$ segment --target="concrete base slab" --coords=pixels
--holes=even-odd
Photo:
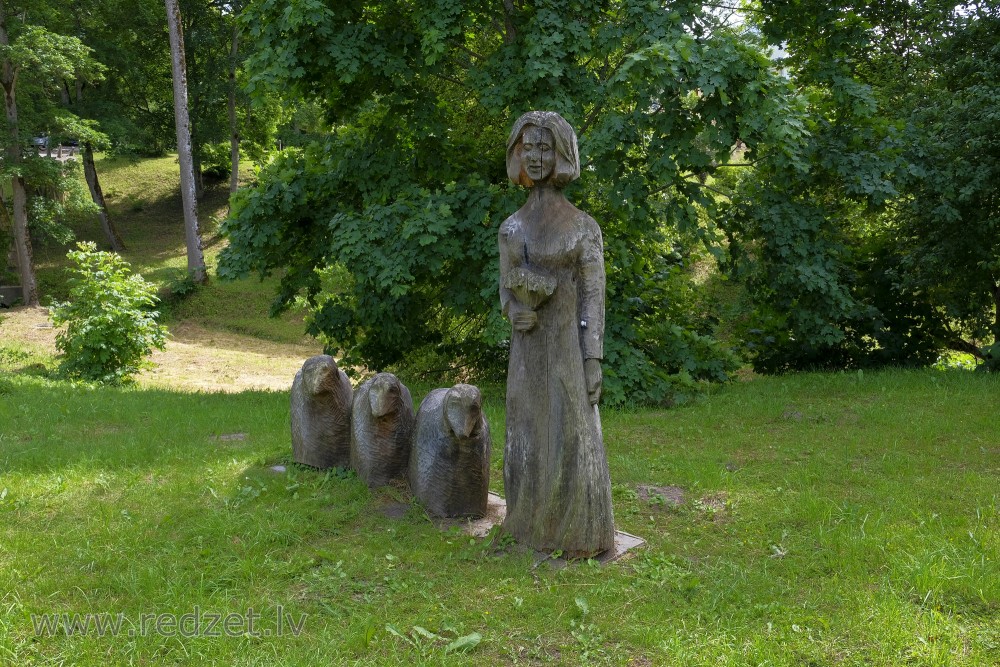
[[[502,524],[506,514],[506,500],[494,492],[488,494],[487,514],[479,519],[450,519],[436,520],[435,524],[442,530],[447,530],[457,527],[461,529],[463,533],[472,537],[482,538],[487,536],[494,527]],[[615,547],[594,559],[602,564],[606,564],[619,560],[630,551],[645,544],[645,540],[637,536],[619,531],[615,535]],[[536,566],[546,561],[552,566],[559,568],[564,566],[570,562],[560,558],[552,558],[550,554],[535,551],[536,559]]]

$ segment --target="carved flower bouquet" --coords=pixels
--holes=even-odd
[[[511,291],[521,304],[528,307],[532,310],[536,310],[553,294],[556,287],[556,278],[524,267],[519,267],[509,271],[503,281],[503,286]]]

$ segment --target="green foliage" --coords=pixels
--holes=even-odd
[[[92,220],[98,209],[92,199],[83,179],[81,163],[77,160],[59,161],[43,157],[29,156],[23,161],[22,170],[31,188],[28,203],[29,222],[33,237],[38,241],[52,241],[60,245],[69,244],[74,238],[73,227],[85,221]]]
[[[910,155],[921,171],[908,188],[909,197],[892,232],[899,238],[901,269],[908,286],[927,294],[927,299],[953,324],[948,337],[981,343],[1000,340],[1000,122],[1000,9],[983,9],[955,20],[952,31],[928,49],[928,58],[933,60],[933,78],[914,95],[910,119],[914,140]],[[988,368],[998,368],[985,349],[980,353]]]
[[[442,358],[489,373],[501,373],[509,326],[500,318],[496,287],[496,230],[525,195],[507,183],[503,153],[511,121],[532,107],[560,111],[579,131],[583,176],[566,194],[593,216],[603,228],[609,279],[608,320],[609,401],[663,400],[685,376],[719,379],[732,364],[703,329],[695,337],[650,323],[667,318],[672,306],[661,298],[668,290],[651,284],[667,277],[655,268],[666,238],[677,230],[719,252],[719,233],[700,212],[715,210],[719,203],[699,178],[727,161],[738,138],[750,145],[766,144],[794,163],[804,131],[796,111],[801,104],[752,36],[730,29],[696,3],[673,3],[668,7],[632,0],[596,4],[559,0],[512,6],[483,2],[445,2],[424,5],[388,0],[373,4],[339,2],[249,3],[243,24],[255,48],[248,56],[249,90],[256,94],[276,89],[321,104],[334,131],[282,156],[261,172],[257,186],[238,195],[224,230],[231,243],[221,256],[219,276],[283,273],[278,309],[303,292],[316,311],[312,327],[328,337],[330,350],[373,369],[432,350]],[[322,293],[322,274],[332,266],[348,271],[350,279],[340,292]]]
[[[214,143],[201,146],[201,168],[204,176],[218,180],[222,180],[228,178],[232,171],[231,148],[229,143]]]
[[[734,185],[737,201],[729,211],[733,274],[746,280],[756,306],[744,329],[757,369],[770,371],[800,368],[930,364],[944,347],[984,355],[978,348],[1000,334],[1000,248],[997,244],[997,132],[1000,16],[995,7],[952,3],[875,3],[868,5],[806,1],[763,0],[760,26],[772,41],[786,44],[790,56],[783,62],[792,78],[808,92],[807,139],[803,165],[763,162]]]
[[[41,79],[74,79],[78,76],[90,79],[99,78],[104,67],[90,57],[92,50],[75,37],[56,33],[40,25],[22,23],[14,26],[14,38],[8,46],[0,45],[0,59],[9,60],[12,66],[23,70]]]
[[[156,322],[159,313],[152,309],[156,303],[154,287],[129,271],[129,265],[115,253],[97,251],[95,243],[81,243],[67,255],[75,265],[70,280],[70,301],[55,305],[52,314],[53,323],[58,326],[66,324],[68,328],[57,336],[56,345],[63,356],[59,369],[69,377],[110,384],[128,383],[143,366],[143,359],[155,349],[164,349],[166,328]]]
[[[796,310],[797,301],[783,301],[776,293],[769,304],[758,303],[737,327],[747,356],[758,371],[772,373],[804,369],[875,368],[886,366],[926,366],[935,362],[947,336],[947,329],[938,312],[929,304],[921,293],[909,286],[901,272],[895,246],[880,234],[855,248],[842,268],[852,297],[862,305],[856,317],[840,322],[839,335],[833,342],[796,338],[804,329],[801,321],[802,313]],[[760,298],[759,291],[752,296]]]
[[[609,318],[605,352],[606,366],[603,392],[616,404],[653,405],[669,404],[696,390],[707,382],[726,382],[741,363],[735,354],[713,337],[715,322],[711,316],[697,313],[695,289],[683,266],[684,260],[677,253],[665,250],[653,259],[654,274],[648,276],[640,274],[633,276],[634,290],[616,317]],[[620,280],[611,278],[610,282],[616,286]],[[609,293],[609,299],[617,298],[614,293]]]
[[[79,0],[73,21],[83,30],[86,43],[94,49],[95,57],[107,67],[107,76],[100,82],[86,89],[83,101],[73,100],[81,115],[99,120],[111,143],[111,150],[117,154],[151,156],[160,156],[175,144],[176,138],[173,115],[169,45],[166,35],[166,15],[163,4],[154,0]]]

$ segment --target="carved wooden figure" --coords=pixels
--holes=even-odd
[[[423,400],[417,413],[409,464],[409,481],[412,492],[433,517],[482,517],[486,514],[489,483],[491,440],[488,423],[482,411],[482,398],[478,387],[466,384],[457,384],[449,389],[435,389]]]
[[[407,388],[392,373],[379,373],[358,387],[355,393],[352,414],[350,462],[357,474],[371,488],[381,487],[396,479],[406,479],[414,417],[411,395]]]
[[[351,436],[350,423],[353,392],[349,379],[338,367],[334,359],[327,355],[319,355],[307,359],[294,379],[291,391],[291,426],[293,457],[296,462],[323,469],[336,466],[347,467],[350,462],[350,444]]]
[[[506,401],[507,410],[503,476],[508,511],[503,526],[516,540],[543,551],[561,550],[568,557],[591,557],[614,547],[614,527],[609,474],[597,407],[601,391],[605,295],[605,276],[601,230],[594,219],[568,202],[561,188],[579,176],[579,159],[575,131],[557,113],[535,111],[523,115],[514,125],[507,146],[507,170],[511,181],[531,189],[527,202],[501,225],[499,235],[501,309],[512,325]]]

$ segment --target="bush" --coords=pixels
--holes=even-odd
[[[128,263],[115,253],[97,251],[95,243],[78,243],[78,250],[68,252],[68,256],[75,266],[70,269],[70,301],[55,305],[51,314],[54,325],[68,324],[66,330],[57,336],[56,345],[61,353],[60,371],[68,377],[113,384],[126,384],[148,363],[143,361],[154,349],[164,349],[166,328],[156,322],[159,313],[153,309],[157,302],[154,286],[137,275],[131,275]]]
[[[227,142],[203,145],[200,149],[201,167],[202,175],[207,178],[221,181],[228,178],[232,170],[231,151],[231,145]]]

